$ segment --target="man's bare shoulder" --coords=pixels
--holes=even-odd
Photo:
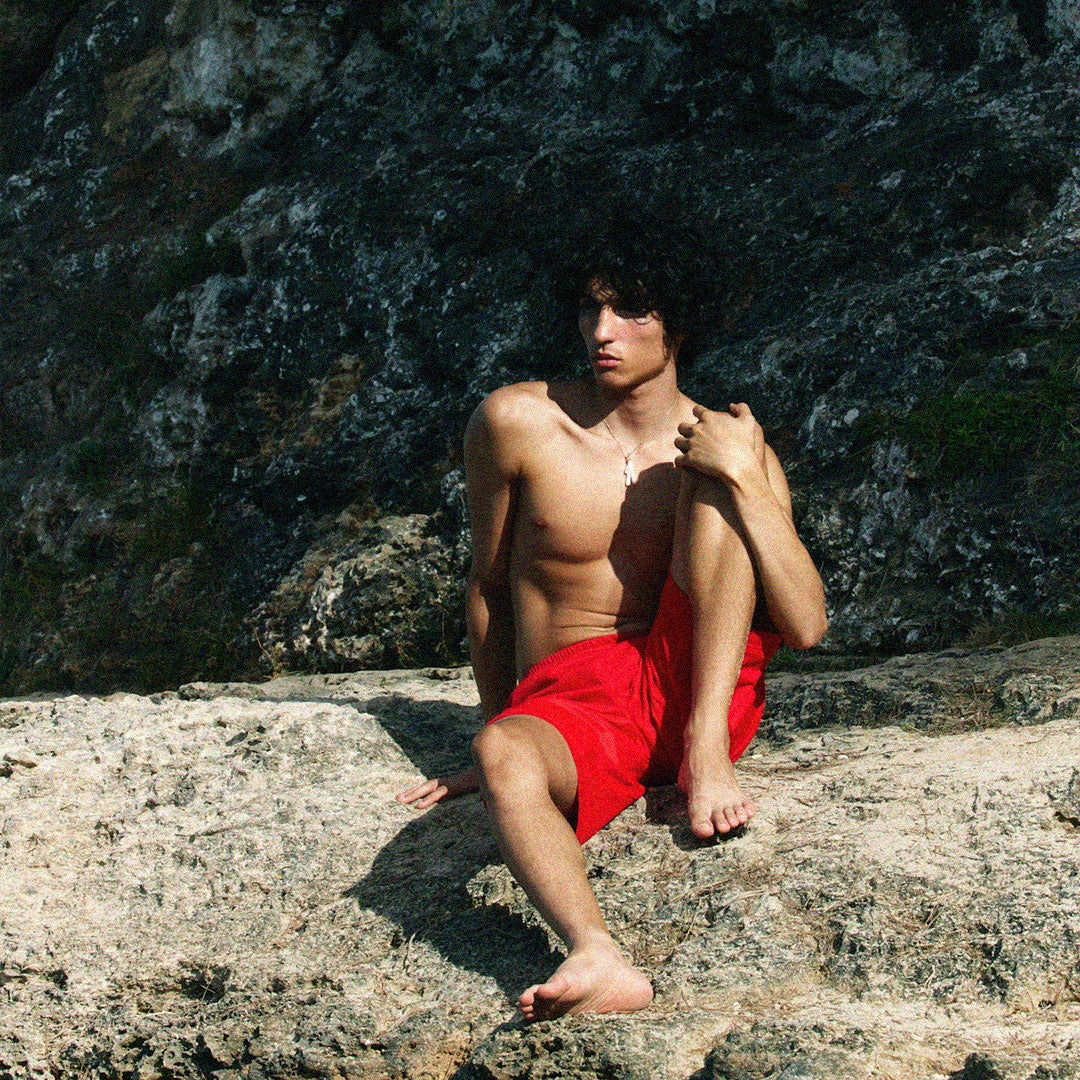
[[[569,419],[563,403],[567,393],[567,384],[549,383],[542,380],[507,385],[492,392],[477,407],[470,420],[470,429],[481,430],[490,437],[498,440],[509,439],[516,441],[525,440],[541,435]]]

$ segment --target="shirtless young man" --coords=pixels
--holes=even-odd
[[[472,743],[476,768],[448,779],[431,779],[397,796],[420,808],[480,786],[505,862],[537,908],[568,946],[568,957],[547,981],[524,990],[519,1005],[528,1020],[581,1012],[634,1011],[647,1005],[654,995],[648,978],[626,960],[608,931],[588,882],[580,843],[641,794],[646,784],[677,782],[687,794],[691,830],[703,840],[745,824],[755,811],[731,767],[762,716],[764,666],[781,640],[800,649],[816,644],[827,627],[821,580],[792,523],[790,497],[781,467],[747,405],[715,413],[696,405],[677,388],[676,363],[691,324],[670,272],[653,273],[631,238],[623,255],[615,242],[577,268],[579,327],[591,365],[588,377],[564,383],[522,383],[496,390],[478,407],[467,428],[465,451],[473,556],[467,596],[467,633],[486,726]]]

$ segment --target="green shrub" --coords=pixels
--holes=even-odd
[[[1080,389],[1077,385],[1075,361],[1059,355],[1046,370],[1017,388],[950,390],[947,384],[897,422],[896,431],[910,446],[918,459],[948,481],[970,474],[1010,473],[1041,461],[1052,460],[1071,472],[1080,469]]]

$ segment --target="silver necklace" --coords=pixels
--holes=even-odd
[[[602,422],[624,457],[624,486],[629,487],[637,481],[638,475],[631,461],[633,454],[645,444],[659,438],[661,435],[655,435],[644,438],[628,450],[622,444],[609,425],[606,417],[602,417]],[[678,402],[677,398],[669,408],[661,420],[661,425],[668,419]]]

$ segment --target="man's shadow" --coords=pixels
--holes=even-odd
[[[502,862],[479,797],[473,794],[450,799],[416,815],[378,852],[368,873],[344,892],[361,907],[377,912],[399,928],[393,943],[397,948],[415,940],[429,943],[451,964],[493,979],[511,1000],[532,983],[544,979],[563,959],[549,947],[547,934],[489,894],[501,892],[499,882],[490,881],[470,895],[467,884],[487,867]],[[468,745],[479,724],[476,709],[443,701],[420,701],[394,693],[355,702],[375,717],[424,775],[446,775],[469,765]]]

